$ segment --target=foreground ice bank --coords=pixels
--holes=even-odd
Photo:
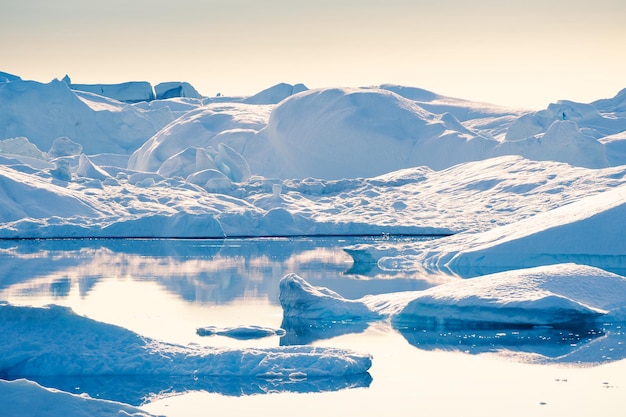
[[[578,325],[599,319],[622,321],[626,320],[626,278],[594,267],[572,264],[553,265],[498,273],[444,284],[422,291],[369,295],[357,300],[349,300],[328,289],[314,287],[295,274],[286,275],[280,283],[280,300],[285,317],[322,320],[372,320],[391,319],[396,326],[406,326],[421,324],[435,325],[538,326],[561,326]]]
[[[139,417],[149,417],[150,414],[131,406],[117,402],[95,399],[88,396],[77,395],[43,387],[37,383],[23,379],[12,381],[5,381],[0,379],[0,401],[3,410],[2,417],[21,417],[25,416],[52,417],[62,416],[67,417],[101,417],[116,416]]]
[[[143,337],[129,330],[76,315],[71,309],[58,306],[49,306],[42,308],[16,306],[3,302],[0,306],[0,378],[7,379],[42,376],[118,376],[141,375],[164,376],[186,375],[275,378],[348,376],[367,372],[371,364],[371,356],[340,349],[301,346],[259,349],[232,349],[177,345],[165,343]]]

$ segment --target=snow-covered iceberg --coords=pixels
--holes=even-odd
[[[463,276],[477,276],[485,271],[504,270],[522,266],[528,267],[565,262],[576,262],[608,268],[623,268],[626,264],[626,243],[623,237],[626,232],[623,221],[616,221],[626,214],[626,187],[621,185],[598,194],[581,198],[573,202],[506,225],[495,227],[482,232],[470,231],[441,239],[436,242],[422,242],[414,245],[381,247],[365,246],[346,248],[357,262],[374,262],[380,268],[390,270],[413,270],[442,271]]]
[[[0,381],[24,378],[70,392],[75,392],[74,387],[81,386],[81,391],[91,395],[137,405],[162,392],[174,393],[194,389],[216,392],[226,395],[246,395],[280,391],[305,392],[341,389],[368,385],[372,378],[367,373],[372,361],[371,356],[343,349],[303,346],[287,346],[272,348],[250,348],[240,349],[174,345],[143,337],[129,330],[76,315],[68,308],[53,305],[39,308],[0,303]]]
[[[179,375],[212,376],[254,376],[264,378],[288,378],[293,375],[310,378],[353,375],[367,372],[371,364],[371,356],[339,349],[319,348],[308,346],[259,349],[234,349],[173,345],[143,337],[126,329],[92,320],[75,314],[68,308],[57,306],[49,306],[41,308],[11,305],[3,302],[0,306],[1,343],[0,376],[11,379],[29,376],[52,376],[143,375],[164,376]]]
[[[153,118],[150,111],[146,111],[114,101],[108,101],[105,107],[100,99],[91,100],[97,109],[92,107],[68,87],[66,83],[57,80],[44,84],[33,81],[20,81],[0,83],[0,139],[25,137],[43,151],[50,149],[55,139],[62,137],[67,137],[83,146],[84,153],[93,154],[106,152],[128,154],[133,152],[162,127],[162,116],[159,112],[157,117]]]
[[[197,237],[254,236],[419,234],[439,235],[470,231],[484,231],[500,225],[509,224],[611,189],[626,183],[625,166],[601,169],[584,169],[561,163],[532,161],[516,156],[508,156],[458,165],[443,171],[434,171],[425,167],[410,168],[373,178],[331,180],[303,179],[282,180],[251,176],[246,179],[251,170],[232,148],[222,145],[211,156],[205,149],[187,148],[163,164],[158,173],[139,172],[114,166],[117,157],[102,155],[61,159],[41,171],[17,159],[5,159],[6,165],[0,165],[0,197],[7,210],[0,212],[0,237]],[[384,252],[385,245],[378,245],[369,252],[377,260],[382,256],[394,256],[400,252]],[[37,202],[45,198],[47,204],[41,207]],[[183,178],[198,167],[204,169]]]
[[[133,103],[143,101],[155,100],[155,94],[152,85],[146,81],[133,81],[116,84],[78,84],[70,83],[69,87],[74,90],[89,92],[114,99],[123,102]]]
[[[626,278],[594,267],[572,264],[555,265],[504,272],[442,284],[422,291],[395,293],[366,296],[357,300],[349,300],[327,289],[314,287],[295,274],[290,274],[282,278],[280,299],[284,316],[310,320],[367,321],[389,319],[398,327],[425,325],[429,327],[482,326],[510,327],[521,326],[575,326],[599,320],[611,321],[626,321]]]

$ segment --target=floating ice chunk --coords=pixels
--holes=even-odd
[[[243,326],[220,328],[213,326],[202,327],[197,329],[196,332],[199,336],[206,336],[217,335],[229,337],[242,340],[257,339],[276,335],[281,336],[285,334],[285,330],[252,325],[247,326]]]
[[[618,320],[624,320],[626,308],[626,278],[593,267],[570,264],[560,264],[548,266],[504,272],[444,284],[422,291],[395,293],[367,296],[357,300],[347,300],[326,288],[314,287],[298,276],[291,274],[284,277],[280,285],[280,299],[285,317],[296,317],[304,319],[350,320],[369,320],[377,318],[389,318],[398,325],[402,326],[429,321],[444,325],[468,323],[475,324],[523,326],[544,325],[555,326],[585,323],[605,316]]]
[[[554,326],[586,322],[607,314],[606,305],[602,300],[602,293],[620,288],[625,295],[621,297],[620,303],[626,306],[626,279],[595,268],[566,264],[523,270],[519,270],[489,275],[440,285],[417,294],[394,318],[395,323],[408,323],[425,318],[435,318],[439,324],[478,323],[488,323],[510,325],[545,325]]]
[[[346,299],[332,290],[321,287],[314,287],[296,274],[288,274],[280,280],[280,300],[284,317],[295,317],[304,319],[327,320],[368,320],[382,317],[377,312],[370,309],[363,301]]]

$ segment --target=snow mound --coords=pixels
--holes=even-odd
[[[490,141],[470,132],[457,130],[458,122],[451,124],[452,116],[445,118],[428,112],[413,102],[390,91],[379,89],[352,89],[331,88],[320,90],[310,90],[285,99],[275,107],[271,114],[268,125],[264,132],[277,161],[276,172],[259,174],[284,178],[304,178],[309,177],[331,179],[374,176],[412,166],[425,165],[438,169],[461,162],[481,158]]]
[[[52,185],[35,177],[27,175],[4,166],[0,165],[0,199],[3,208],[0,212],[0,222],[4,223],[27,218],[43,218],[55,216],[59,207],[63,208],[64,215],[69,217],[74,216],[95,217],[98,213],[90,207],[63,187]]]
[[[482,265],[507,265],[515,262],[527,265],[533,262],[563,259],[568,256],[607,257],[615,257],[616,266],[622,266],[626,260],[623,256],[626,252],[626,243],[622,237],[626,234],[623,222],[614,220],[626,217],[626,186],[619,186],[612,190],[607,191],[529,218],[513,224],[494,229],[468,239],[466,248],[450,260],[450,264],[456,267],[474,263]]]
[[[605,136],[598,141],[604,145],[607,158],[608,162],[611,166],[616,166],[624,164],[626,160],[626,131],[624,131],[613,135]]]
[[[597,100],[591,103],[595,107],[600,111],[613,114],[617,116],[621,116],[623,117],[626,113],[626,87],[617,93],[614,97],[610,98]]]
[[[75,314],[68,308],[53,305],[41,308],[16,306],[5,303],[0,305],[0,377],[13,379],[29,376],[115,375],[192,376],[254,376],[262,378],[286,378],[295,373],[304,378],[327,377],[332,376],[339,377],[366,373],[371,365],[371,356],[340,349],[300,346],[259,349],[234,349],[203,347],[194,345],[184,346],[164,343],[141,336],[126,329],[92,320]]]
[[[605,136],[615,134],[626,130],[626,121],[624,107],[624,92],[620,91],[615,97],[596,101],[590,104],[561,100],[549,105],[547,109],[523,115],[516,120],[509,128],[505,137],[505,141],[515,141],[535,136],[540,136],[544,133],[557,121],[573,121],[579,127],[583,134],[599,139]]]
[[[245,98],[242,102],[249,104],[276,104],[290,96],[308,90],[308,88],[303,84],[297,84],[293,85],[285,83],[279,83],[260,92],[252,96]]]
[[[514,141],[510,139],[498,144],[494,153],[499,155],[512,154],[517,154],[533,160],[548,160],[569,163],[573,165],[591,168],[600,168],[609,166],[604,145],[594,138],[582,132],[575,121],[569,120],[557,120],[550,125],[543,135],[528,137]]]
[[[415,325],[444,326],[560,326],[583,325],[598,319],[626,320],[626,278],[592,267],[573,264],[559,264],[548,266],[504,272],[442,284],[423,291],[370,295],[357,300],[348,300],[325,288],[313,287],[300,277],[292,274],[284,277],[280,285],[280,297],[285,317],[294,317],[305,320],[368,320],[388,318],[398,327]]]

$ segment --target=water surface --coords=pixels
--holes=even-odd
[[[49,378],[38,381],[44,385],[138,405],[153,413],[171,416],[241,415],[255,409],[258,415],[337,415],[342,414],[412,416],[418,415],[545,416],[619,415],[626,407],[626,341],[621,327],[610,324],[591,331],[547,329],[460,329],[443,331],[423,328],[395,329],[385,322],[365,324],[320,323],[314,326],[283,322],[278,296],[278,281],[287,273],[295,272],[315,285],[326,286],[348,298],[393,291],[419,290],[458,278],[446,276],[413,276],[395,272],[389,274],[376,268],[356,268],[341,247],[366,241],[374,244],[379,238],[238,239],[228,240],[62,240],[0,241],[0,299],[16,304],[41,305],[53,303],[72,307],[78,314],[126,327],[143,335],[174,343],[240,347],[269,347],[292,344],[307,344],[348,348],[374,355],[369,376],[348,380],[302,381],[298,384],[256,380],[203,380],[167,379],[161,381],[137,377],[118,377],[71,379]],[[286,328],[287,335],[241,340],[220,336],[200,337],[195,329],[207,326],[229,327],[242,325]]]

